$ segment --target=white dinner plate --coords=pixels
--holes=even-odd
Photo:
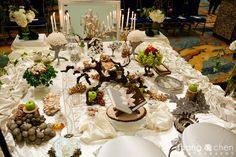
[[[100,150],[99,151],[97,157],[166,157],[162,150],[153,143],[149,141],[139,137],[131,136],[121,136],[119,137],[114,139],[104,144]]]
[[[208,123],[195,123],[186,128],[183,133],[182,139],[183,149],[187,157],[235,157],[236,155],[236,135],[222,127],[214,124]]]

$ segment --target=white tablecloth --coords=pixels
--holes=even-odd
[[[219,86],[215,86],[210,83],[207,77],[203,76],[200,72],[194,69],[183,59],[179,57],[177,52],[172,49],[168,42],[159,40],[154,43],[160,48],[164,55],[166,64],[172,72],[172,76],[184,82],[185,86],[191,82],[196,82],[205,94],[208,104],[211,105],[211,113],[207,114],[196,114],[200,122],[207,122],[214,123],[232,130],[235,131],[236,114],[233,108],[235,102],[228,98],[224,98],[224,91]],[[10,73],[10,76],[4,76],[0,78],[0,81],[8,83],[2,85],[0,92],[1,97],[1,101],[5,102],[4,107],[0,107],[0,117],[2,124],[11,113],[12,109],[16,108],[18,104],[26,102],[31,99],[35,100],[40,108],[40,113],[43,114],[42,105],[43,107],[42,95],[35,95],[33,88],[29,88],[26,83],[25,80],[21,79],[23,71],[32,64],[32,56],[30,56],[32,50],[26,49],[28,50],[16,50],[10,55],[14,61],[14,56],[20,57],[25,51],[29,54],[20,59],[17,66],[9,65],[7,69]],[[79,126],[86,107],[85,102],[85,95],[83,94],[77,98],[81,102],[77,105],[73,105],[71,98],[67,93],[67,88],[75,84],[76,77],[71,74],[73,72],[63,73],[59,72],[52,86],[50,86],[50,92],[61,94],[60,102],[62,107],[61,112],[65,114],[67,119],[67,125],[65,130],[64,128],[61,134],[72,133],[79,137]],[[165,131],[152,130],[144,128],[136,131],[117,132],[116,136],[125,135],[132,135],[141,137],[151,141],[162,149],[167,156],[170,147],[172,146],[171,141],[179,136],[179,134],[173,126],[169,130]],[[20,157],[30,156],[35,157],[43,157],[48,156],[47,152],[56,140],[56,137],[47,143],[40,146],[21,146],[15,145],[13,156]],[[106,140],[95,142],[96,143],[86,144],[81,141],[82,157],[94,157],[94,153]],[[143,72],[144,70],[134,61],[126,68],[130,71],[138,71]],[[57,66],[55,61],[53,64],[55,68],[59,71],[65,68],[68,64],[72,65],[72,63],[68,61],[66,62],[62,61],[60,66]],[[156,89],[154,83],[154,78],[146,78],[145,83],[152,89]],[[158,103],[165,104],[171,112],[177,105],[168,101],[163,103],[156,102],[157,106]],[[185,157],[183,150],[179,152],[172,152],[172,156],[177,157]],[[111,50],[107,48],[108,43],[104,43],[104,50],[106,53],[111,54]],[[54,122],[56,117],[50,117],[46,116],[46,122]],[[106,106],[109,106],[111,103],[105,91]],[[60,54],[68,58],[70,52],[66,51],[62,51]],[[120,60],[120,52],[117,50],[115,60]],[[20,79],[14,79],[13,75],[18,77]],[[106,83],[103,87],[104,89],[107,85]],[[180,97],[184,95],[180,93]],[[84,54],[85,59],[87,54]],[[83,65],[80,62],[79,65]],[[9,142],[11,140],[7,138]]]
[[[49,46],[46,41],[46,35],[44,34],[39,34],[39,38],[36,40],[29,40],[25,41],[23,40],[19,40],[19,36],[17,35],[11,46],[12,51],[13,50],[20,49],[30,48],[33,49],[38,49],[40,47],[49,47]]]

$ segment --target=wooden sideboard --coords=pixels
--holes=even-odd
[[[236,40],[236,0],[223,0],[221,4],[218,12],[216,21],[214,27],[213,32],[217,35],[222,37],[230,41]]]

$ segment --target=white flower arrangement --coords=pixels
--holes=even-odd
[[[156,10],[154,10],[149,12],[149,16],[153,22],[162,23],[164,21],[165,17],[164,13],[162,11],[158,9]]]
[[[146,36],[145,32],[143,31],[138,30],[134,30],[130,32],[127,37],[127,40],[131,42],[141,42],[145,40]]]
[[[236,51],[236,40],[234,41],[230,44],[229,49],[233,51]]]
[[[60,32],[53,32],[50,34],[49,35],[47,38],[47,41],[50,45],[55,46],[61,46],[66,44],[67,42],[66,38],[64,34]]]
[[[19,9],[13,8],[15,7],[10,7],[9,12],[9,16],[11,21],[15,21],[17,24],[18,25],[22,27],[25,27],[29,24],[27,23],[31,23],[35,17],[35,13],[31,10],[25,10],[23,6],[22,5]]]

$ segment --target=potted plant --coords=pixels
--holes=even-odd
[[[38,63],[27,69],[26,70],[23,75],[23,78],[26,79],[27,83],[31,86],[35,87],[42,86],[40,85],[48,87],[49,86],[53,83],[52,79],[56,77],[56,75],[57,71],[54,69],[52,65],[48,64],[46,64]]]
[[[140,64],[144,66],[145,70],[145,72],[144,76],[152,76],[154,75],[152,71],[150,70],[155,66],[159,66],[162,62],[163,56],[161,52],[157,49],[152,46],[153,45],[147,45],[149,46],[145,49],[138,52],[137,60]]]
[[[190,98],[189,99],[189,100],[194,101],[196,100],[196,96],[198,92],[198,85],[194,83],[193,83],[189,85],[186,93],[186,97]]]

